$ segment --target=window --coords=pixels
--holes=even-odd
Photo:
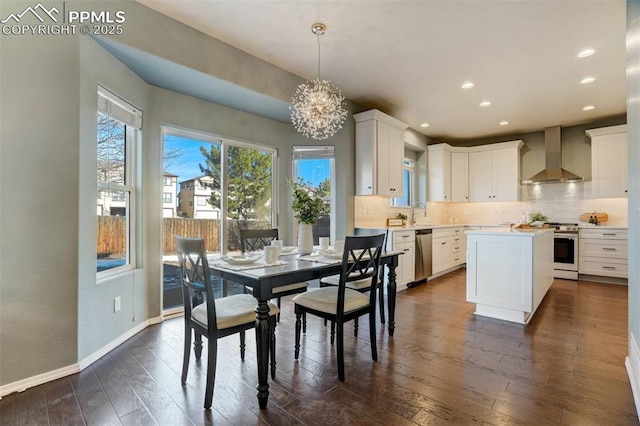
[[[170,177],[165,176],[164,179],[164,186],[171,186],[172,184],[172,178]]]
[[[142,122],[142,113],[138,110],[117,96],[100,86],[98,90],[97,135],[97,266],[97,274],[101,276],[124,270],[134,268],[134,233],[135,201],[134,162],[135,149],[139,139]]]
[[[163,203],[171,203],[172,201],[172,193],[168,192],[164,192],[163,195]]]
[[[414,194],[413,195],[414,187],[414,160],[408,158],[404,158],[403,163],[403,177],[402,181],[403,185],[403,197],[391,198],[391,205],[395,207],[409,207],[413,204]]]
[[[276,227],[276,212],[271,207],[275,205],[276,187],[273,183],[276,176],[277,151],[272,148],[198,132],[166,126],[163,130],[164,171],[173,175],[181,182],[181,201],[180,218],[165,218],[163,234],[163,310],[170,313],[181,309],[182,299],[172,242],[173,234],[204,238],[207,251],[211,254],[239,253],[239,228],[267,228]],[[236,283],[229,283],[228,294],[243,293],[243,286]]]
[[[317,189],[323,194],[323,198],[325,202],[325,208],[317,222],[313,228],[314,244],[318,244],[319,237],[330,237],[333,241],[335,238],[335,211],[334,146],[293,146],[294,172],[294,180],[301,179]]]

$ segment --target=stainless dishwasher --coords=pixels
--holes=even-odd
[[[432,274],[432,229],[423,229],[419,230],[416,230],[415,243],[415,280],[412,286],[426,279]]]

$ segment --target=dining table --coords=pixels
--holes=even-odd
[[[210,262],[210,270],[212,275],[221,279],[241,284],[252,289],[253,296],[257,299],[256,314],[257,369],[258,375],[257,395],[260,409],[266,409],[269,393],[268,373],[269,369],[269,348],[271,336],[270,329],[268,300],[273,297],[273,289],[279,287],[299,282],[312,280],[340,273],[342,269],[342,259],[327,259],[315,252],[310,255],[303,256],[296,254],[281,255],[276,263],[272,265],[262,263],[240,267],[219,262]],[[398,265],[399,257],[404,251],[390,251],[382,252],[380,266],[387,266],[387,287],[388,327],[389,335],[393,337],[395,326],[396,284],[396,269]]]

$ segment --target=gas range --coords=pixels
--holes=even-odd
[[[578,223],[566,223],[550,222],[546,223],[549,227],[554,229],[554,234],[571,234],[578,235]]]

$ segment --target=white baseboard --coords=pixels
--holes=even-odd
[[[633,333],[629,333],[629,356],[624,360],[632,390],[637,412],[640,412],[640,351],[635,340]]]
[[[17,381],[6,385],[0,386],[0,399],[9,394],[16,392],[22,392],[29,388],[33,387],[65,377],[79,372],[86,368],[118,346],[141,331],[149,326],[162,322],[162,317],[155,317],[145,321],[125,333],[87,357],[75,364]]]

